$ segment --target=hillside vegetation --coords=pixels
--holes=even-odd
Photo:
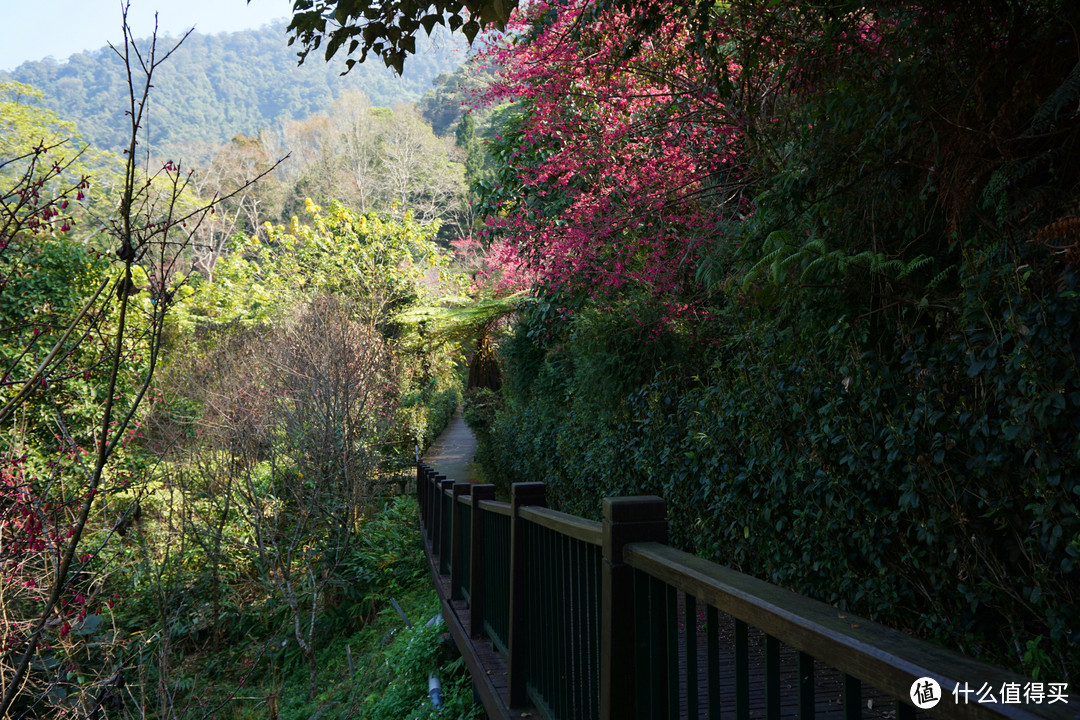
[[[438,625],[422,625],[438,611],[417,540],[415,501],[401,495],[413,474],[414,448],[427,446],[459,405],[463,376],[460,345],[427,335],[401,315],[446,295],[459,296],[468,281],[438,238],[441,224],[452,228],[464,195],[462,161],[410,105],[376,108],[359,92],[344,90],[325,112],[298,119],[270,117],[279,131],[208,146],[208,161],[193,169],[180,159],[146,163],[131,150],[181,76],[164,72],[180,53],[143,75],[129,57],[122,67],[136,87],[134,120],[123,101],[108,112],[130,126],[122,154],[85,146],[69,116],[49,110],[35,87],[0,81],[0,523],[0,651],[1,716],[23,717],[403,718],[435,715],[426,689],[430,672],[441,674],[447,712],[462,718],[474,715],[468,678],[440,642]],[[418,627],[408,630],[390,602],[397,601]],[[273,166],[288,151],[293,163]]]
[[[419,100],[439,74],[452,72],[464,59],[464,41],[448,34],[417,43],[418,56],[401,78],[392,70],[373,63],[359,65],[343,77],[344,64],[310,61],[298,67],[295,50],[287,46],[284,25],[267,26],[260,29],[210,35],[192,33],[160,72],[145,132],[159,155],[186,150],[183,155],[190,163],[192,147],[204,150],[241,134],[252,136],[283,121],[301,119],[327,109],[335,98],[348,91],[362,91],[374,105],[386,107]],[[0,80],[13,80],[34,86],[45,94],[45,105],[75,122],[85,139],[101,149],[118,151],[125,146],[128,132],[123,115],[115,110],[127,104],[127,87],[122,60],[108,47],[91,52],[76,54],[65,60],[48,59],[24,63],[9,73],[0,73]],[[167,37],[158,40],[163,45],[176,44]]]

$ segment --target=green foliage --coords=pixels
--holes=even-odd
[[[485,434],[489,433],[497,412],[502,403],[502,395],[490,389],[481,387],[469,390],[466,394],[463,406],[463,419],[476,434]]]
[[[171,646],[180,651],[172,675],[158,678],[168,682],[178,701],[221,707],[237,718],[263,718],[272,706],[279,718],[301,720],[315,714],[329,718],[432,717],[427,699],[428,673],[437,672],[443,683],[447,711],[442,717],[475,718],[479,710],[473,707],[470,681],[461,661],[452,657],[440,637],[442,626],[424,624],[437,613],[438,603],[428,578],[421,547],[415,542],[417,505],[412,497],[400,497],[373,508],[362,524],[357,543],[341,569],[340,578],[317,618],[318,692],[313,700],[307,697],[308,678],[304,658],[292,640],[282,599],[270,596],[253,601],[242,573],[228,579],[235,590],[225,642],[215,648],[206,645],[211,629],[201,622],[207,611],[197,596],[207,586],[195,584],[186,595],[174,598],[181,611],[167,630]],[[150,652],[165,630],[154,626],[138,636],[144,640],[146,668],[152,676],[161,666]],[[408,629],[388,601],[395,598],[415,626]],[[230,554],[243,564],[242,546],[234,545]],[[121,624],[133,622],[138,615],[117,616]],[[184,574],[197,573],[201,563],[196,562]],[[150,536],[160,528],[146,526]]]
[[[289,26],[290,44],[299,41],[301,63],[312,52],[325,44],[324,57],[328,62],[347,44],[345,66],[350,71],[358,63],[362,64],[370,52],[381,57],[386,66],[402,75],[406,57],[416,53],[417,38],[421,28],[430,36],[437,25],[447,26],[451,31],[461,30],[471,44],[482,27],[504,28],[515,3],[505,0],[489,0],[467,3],[457,0],[441,0],[427,5],[398,0],[377,0],[370,2],[340,2],[336,0],[296,0],[293,10],[294,16]],[[350,56],[359,49],[359,60]]]
[[[462,397],[460,380],[455,377],[448,379],[433,377],[421,387],[416,388],[414,383],[412,388],[403,395],[401,412],[403,429],[397,433],[398,437],[412,439],[418,445],[422,454],[448,425],[461,402]],[[415,461],[413,444],[406,443],[399,455],[402,467],[412,467]]]
[[[102,172],[91,188],[80,173],[106,157],[73,147],[73,126],[47,109],[39,93],[14,82],[0,84],[0,178],[5,208],[32,197],[41,204],[3,223],[0,251],[0,353],[3,401],[19,389],[80,311],[86,309],[32,396],[12,416],[14,432],[3,435],[3,472],[42,514],[49,538],[21,569],[38,583],[4,585],[3,603],[11,617],[39,612],[49,593],[48,581],[86,493],[85,467],[100,433],[101,406],[113,402],[113,433],[132,421],[106,465],[63,595],[62,625],[50,623],[42,637],[50,644],[33,661],[30,687],[50,687],[49,702],[66,709],[109,696],[101,681],[121,679],[140,697],[140,713],[163,718],[182,702],[208,713],[213,706],[263,717],[270,704],[295,718],[333,711],[340,717],[356,717],[363,698],[381,691],[344,673],[344,643],[351,638],[357,665],[364,667],[396,616],[379,616],[392,596],[418,615],[432,605],[425,564],[415,541],[415,502],[372,499],[375,454],[390,455],[373,429],[393,426],[398,395],[413,398],[399,425],[413,422],[405,455],[411,460],[413,439],[435,436],[459,404],[460,381],[438,344],[417,352],[399,341],[405,329],[393,315],[437,292],[444,255],[434,242],[439,224],[420,222],[397,206],[385,214],[358,214],[332,202],[325,212],[309,201],[306,221],[268,229],[259,237],[234,236],[232,251],[203,263],[201,238],[195,241],[199,269],[182,278],[193,257],[183,250],[184,226],[170,228],[168,251],[149,245],[163,226],[138,226],[123,247],[146,250],[147,272],[135,265],[126,294],[105,283],[117,245],[97,228],[111,218],[91,199],[113,182]],[[167,377],[144,397],[155,402],[152,414],[125,417],[142,395],[138,384],[158,359],[160,309],[167,304],[173,319],[161,358]],[[187,191],[137,178],[137,212],[156,212]],[[127,335],[118,350],[119,381],[110,387],[107,341],[117,333],[119,298],[127,297]],[[396,401],[343,422],[334,401],[347,394]],[[360,386],[358,353],[340,352],[350,336],[385,361]],[[352,308],[345,320],[313,327],[298,320],[298,309]],[[306,701],[313,647],[327,669],[316,698]],[[240,138],[222,163],[252,161],[262,144]],[[447,671],[452,703],[469,701],[466,682],[452,679]],[[170,162],[164,180],[184,175]],[[18,160],[42,141],[53,146]],[[221,186],[237,187],[244,168]],[[66,74],[78,76],[83,66],[73,61]],[[18,547],[5,542],[5,563]],[[426,696],[426,678],[414,688]],[[362,678],[382,677],[369,667]],[[99,287],[98,303],[86,302]]]
[[[35,144],[42,143],[48,145],[69,140],[75,135],[75,123],[61,118],[57,113],[39,106],[45,95],[40,90],[20,82],[6,81],[0,83],[0,157],[7,159],[28,152]]]
[[[442,624],[418,624],[399,632],[383,666],[379,669],[373,692],[366,697],[361,718],[373,720],[395,720],[402,718],[420,720],[448,717],[465,719],[482,717],[482,709],[472,703],[472,682],[461,659],[448,663],[443,659],[444,649],[439,638],[443,628]],[[437,668],[439,672],[443,695],[443,707],[440,712],[431,705],[427,690],[429,673]]]
[[[701,286],[682,289],[671,305],[695,304],[702,312],[689,318],[629,297],[618,303],[575,304],[544,287],[503,350],[510,369],[503,400],[481,438],[485,474],[505,481],[547,480],[551,499],[565,509],[597,516],[603,495],[658,492],[668,500],[674,540],[685,547],[787,587],[1032,674],[1075,677],[1080,670],[1073,650],[1080,638],[1067,619],[1080,610],[1078,444],[1077,234],[1080,119],[1073,111],[1080,85],[1068,24],[1080,20],[1075,3],[1053,1],[978,8],[955,2],[939,14],[905,4],[838,5],[825,3],[703,3],[695,6],[696,54],[714,69],[723,107],[739,117],[738,210],[716,228],[694,269]],[[487,196],[505,203],[525,202],[534,214],[560,218],[568,199],[557,191],[544,198],[508,193],[505,181]],[[515,146],[521,121],[509,114],[495,156]],[[668,6],[644,6],[632,25],[641,36]],[[556,136],[528,146],[536,158],[560,151]]]
[[[4,215],[25,213],[33,204],[54,201],[57,210],[63,210],[47,223],[55,228],[74,227],[74,235],[96,246],[101,241],[93,237],[102,215],[112,211],[113,191],[119,186],[124,162],[119,156],[101,150],[84,142],[69,115],[63,117],[47,106],[54,101],[37,88],[22,82],[0,80],[0,194],[6,206]],[[17,198],[8,194],[19,184],[32,161],[38,165],[32,169],[34,182],[41,181],[42,185],[36,189],[36,201],[27,205],[28,197]],[[13,229],[4,221],[3,233],[7,234]]]
[[[790,234],[783,231],[774,231],[765,237],[760,259],[744,272],[742,283],[743,290],[748,289],[768,271],[768,282],[780,286],[790,279],[802,283],[828,281],[834,274],[842,278],[854,268],[871,275],[880,275],[891,279],[902,280],[931,263],[932,259],[924,256],[915,258],[909,262],[889,258],[883,254],[865,251],[852,255],[828,247],[826,239],[813,237],[800,245],[795,244]]]
[[[396,332],[389,315],[422,299],[428,272],[445,263],[445,258],[433,241],[439,225],[419,223],[408,214],[399,219],[374,213],[359,215],[334,201],[326,211],[308,199],[306,209],[311,224],[302,224],[295,217],[289,226],[267,226],[265,241],[255,236],[235,238],[232,250],[216,263],[213,281],[194,280],[184,294],[177,315],[181,329],[193,329],[201,324],[250,325],[267,323],[296,302],[321,295],[338,295],[353,301],[365,321],[377,323],[388,335]]]
[[[863,335],[852,322],[840,318],[821,335],[796,335],[755,319],[755,314],[731,305],[722,318],[739,330],[718,342],[694,378],[686,361],[641,381],[613,406],[606,387],[589,379],[593,369],[572,351],[549,348],[541,365],[511,365],[535,373],[528,396],[512,396],[491,422],[486,473],[509,481],[544,480],[556,506],[596,518],[604,495],[656,493],[668,499],[673,542],[716,561],[889,624],[1024,671],[1069,677],[1078,671],[1069,649],[1080,640],[1069,619],[1080,610],[1080,491],[1074,466],[1080,450],[1075,420],[1080,412],[1080,384],[1074,372],[1080,349],[1077,277],[1068,272],[1059,291],[1037,296],[1008,285],[1007,277],[989,270],[964,269],[968,282],[955,329],[943,334],[898,330],[888,355],[858,350]],[[639,362],[637,348],[606,346],[596,368]]]
[[[444,136],[455,131],[458,146],[465,147],[460,129],[461,122],[470,116],[475,121],[478,115],[482,118],[486,114],[480,109],[470,107],[472,100],[489,85],[493,77],[491,72],[480,67],[474,62],[465,62],[451,73],[443,74],[435,78],[432,89],[428,90],[418,103],[419,110],[428,121],[437,135]]]

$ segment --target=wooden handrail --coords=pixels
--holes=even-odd
[[[520,516],[525,519],[561,534],[599,547],[602,543],[602,528],[601,523],[585,519],[569,514],[541,507],[526,507],[521,509]]]
[[[956,685],[988,683],[997,690],[1005,682],[1025,683],[1024,677],[929,643],[779,587],[659,543],[641,543],[625,546],[622,559],[629,565],[720,610],[841,671],[866,682],[896,698],[906,698],[914,681],[925,676],[936,679],[947,696]],[[1040,705],[1038,714],[1028,711],[1028,705],[972,702],[967,704],[946,702],[937,706],[953,717],[985,720],[1007,718],[1030,720],[1037,718],[1075,719],[1076,711],[1066,704]]]
[[[493,500],[482,500],[479,504],[480,509],[501,515],[508,516],[512,515],[512,510],[510,504],[505,502]]]
[[[942,696],[932,716],[972,720],[1080,720],[1080,706],[1073,692],[1066,703],[1020,704],[977,701],[980,688],[1024,687],[1029,681],[1022,676],[948,650],[668,546],[665,501],[655,496],[604,499],[604,521],[600,523],[546,508],[543,483],[519,483],[512,486],[512,503],[493,501],[494,487],[452,483],[425,466],[418,469],[417,491],[434,580],[446,583],[444,610],[469,618],[468,629],[454,635],[461,651],[467,654],[472,642],[488,636],[505,658],[505,684],[500,691],[487,677],[478,683],[486,709],[496,718],[519,717],[531,697],[542,707],[552,692],[564,710],[545,709],[559,720],[580,716],[583,687],[600,696],[586,714],[604,720],[650,717],[658,713],[698,712],[697,688],[679,674],[699,677],[696,650],[698,635],[678,628],[693,628],[699,607],[705,614],[708,663],[716,661],[718,612],[733,619],[733,652],[736,716],[749,717],[747,627],[763,631],[765,711],[768,718],[781,718],[780,643],[797,650],[799,714],[814,712],[814,659],[842,673],[844,717],[859,715],[862,682],[896,699],[896,717],[907,720],[915,717],[910,694],[916,680],[929,677],[939,684]],[[484,542],[484,524],[494,521],[493,515],[509,518],[508,533]],[[529,593],[540,592],[546,610],[531,618]],[[626,687],[635,681],[651,693],[643,706]],[[967,702],[950,697],[957,686],[971,691]],[[468,600],[466,610],[453,610],[451,602]],[[562,612],[552,601],[566,591]],[[499,630],[487,620],[499,616]],[[530,652],[543,662],[525,661]],[[710,678],[709,711],[714,697]]]

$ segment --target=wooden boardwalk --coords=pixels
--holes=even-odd
[[[1080,720],[1077,704],[956,703],[950,689],[964,682],[1019,688],[1028,679],[912,637],[668,546],[665,503],[655,496],[605,498],[602,523],[547,509],[543,482],[514,483],[509,502],[495,501],[493,485],[473,485],[446,465],[417,467],[425,553],[445,623],[471,674],[477,694],[490,717],[559,720],[653,720],[779,720],[802,717],[818,720],[917,720],[928,716],[907,701],[913,682],[928,677],[940,682],[941,702],[930,713],[943,720]],[[483,615],[484,628],[499,636],[498,648],[470,627],[470,617]],[[509,707],[511,696],[534,707]],[[475,608],[453,595],[475,598]],[[513,693],[510,689],[509,665],[513,667]]]
[[[440,599],[441,610],[444,621],[473,678],[475,690],[491,719],[509,718],[513,720],[541,718],[540,712],[530,706],[512,709],[509,706],[507,668],[505,659],[492,645],[490,641],[472,639],[468,608],[464,601],[451,599],[449,575],[439,574],[437,561],[432,554],[430,544],[425,541],[425,554],[428,560],[429,572]]]
[[[425,551],[432,580],[440,599],[444,620],[473,677],[477,692],[490,718],[544,718],[547,714],[533,706],[510,709],[509,705],[506,658],[487,640],[477,640],[472,637],[467,603],[462,600],[451,600],[450,577],[438,572],[437,560],[432,556],[430,544],[425,542]],[[703,699],[693,717],[702,720],[718,717],[722,720],[736,720],[735,700],[734,619],[722,615],[719,627],[719,684],[721,689],[719,714],[711,714],[704,698],[708,698],[707,655],[702,621],[696,629],[698,697]],[[815,667],[815,720],[844,720],[841,673],[817,661]],[[748,636],[750,648],[749,684],[751,701],[748,712],[750,720],[765,720],[764,633],[751,628]],[[795,649],[781,644],[780,659],[781,718],[796,718],[798,706],[798,675]],[[890,720],[897,717],[895,704],[890,698],[870,687],[863,686],[860,718],[864,720]],[[687,676],[684,629],[679,630],[679,718],[689,720],[687,697]],[[622,691],[634,693],[634,682],[627,678]],[[679,615],[683,614],[682,596],[680,592]],[[922,718],[926,713],[918,712],[917,717]]]

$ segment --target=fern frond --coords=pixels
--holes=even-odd
[[[766,268],[770,268],[770,274],[775,277],[778,271],[774,264],[794,247],[790,243],[790,234],[783,231],[774,231],[767,236],[763,244],[764,255],[748,269],[741,285],[744,291],[749,288],[750,284],[759,277]],[[782,243],[770,251],[771,247],[777,242]]]
[[[934,289],[944,281],[951,273],[957,269],[955,265],[950,265],[936,275],[927,283],[926,288],[928,291]]]
[[[1078,62],[1066,78],[1038,109],[1033,117],[1031,124],[1025,134],[1027,136],[1037,135],[1048,131],[1064,107],[1075,104],[1080,96],[1080,62]]]
[[[1070,215],[1058,219],[1046,225],[1036,232],[1034,238],[1035,242],[1045,245],[1052,246],[1066,240],[1080,236],[1080,216]]]
[[[896,274],[897,279],[904,279],[914,273],[932,264],[934,259],[929,256],[918,256],[906,264],[900,272]]]

